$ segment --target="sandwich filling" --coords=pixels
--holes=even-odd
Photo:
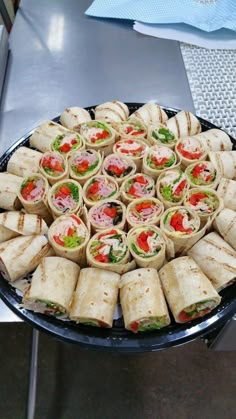
[[[124,190],[128,197],[134,199],[153,195],[154,186],[154,182],[153,179],[146,175],[138,174],[133,176],[131,176],[133,177],[126,181],[124,186]]]
[[[66,155],[70,152],[75,150],[81,147],[82,143],[80,136],[77,134],[72,134],[66,135],[68,134],[64,134],[56,137],[52,144],[52,150],[54,150],[62,154],[62,155]]]
[[[37,176],[28,177],[21,185],[20,192],[24,200],[29,201],[36,202],[38,201],[44,196],[46,188],[46,183],[45,179],[42,178]]]
[[[70,182],[66,182],[58,186],[53,190],[51,199],[53,204],[55,208],[63,213],[72,212],[75,210],[79,202],[79,187],[74,183]]]
[[[122,222],[123,216],[123,209],[121,205],[117,202],[109,201],[111,202],[102,203],[99,205],[90,209],[90,211],[89,211],[92,223],[98,228],[100,229],[104,229],[109,228],[113,226],[116,226]]]
[[[77,176],[80,178],[92,174],[92,172],[96,170],[99,164],[99,160],[97,152],[93,150],[82,150],[84,151],[77,152],[76,155],[71,158],[70,164],[71,168],[75,174]]]
[[[56,244],[62,247],[71,249],[79,247],[84,243],[87,237],[87,230],[85,226],[79,218],[73,214],[67,217],[61,218],[58,222],[51,226],[53,239]]]
[[[160,181],[159,190],[160,194],[162,195],[163,199],[170,202],[177,203],[181,201],[186,190],[187,185],[187,181],[186,176],[181,170],[172,170],[165,172],[165,174]]]
[[[116,263],[120,263],[124,258],[128,252],[128,248],[124,240],[125,236],[117,232],[117,230],[110,230],[109,232],[103,233],[96,235],[90,245],[90,252],[94,260],[101,263],[107,263],[111,264]]]

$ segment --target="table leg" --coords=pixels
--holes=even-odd
[[[31,351],[31,359],[30,363],[29,380],[28,394],[27,409],[27,419],[34,419],[35,413],[36,402],[37,386],[37,376],[38,356],[38,352],[39,332],[35,329],[34,328],[32,332]]]

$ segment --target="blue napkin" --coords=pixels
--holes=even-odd
[[[185,23],[203,30],[209,32],[223,28],[230,29],[236,31],[236,0],[95,0],[85,13],[91,16],[110,18],[127,19],[136,20],[142,22],[156,24]]]

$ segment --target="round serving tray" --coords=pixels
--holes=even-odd
[[[76,343],[89,349],[128,353],[131,352],[139,352],[156,351],[183,344],[192,340],[224,325],[226,321],[232,317],[236,311],[236,283],[228,287],[220,293],[222,297],[221,304],[208,315],[203,318],[194,320],[184,324],[176,324],[171,316],[171,325],[160,330],[144,333],[134,334],[124,329],[123,319],[114,320],[113,328],[109,329],[98,328],[77,324],[70,321],[63,321],[56,318],[28,311],[21,306],[21,298],[13,287],[0,275],[0,295],[2,299],[11,310],[25,321],[29,323],[34,327],[55,337],[72,343]],[[0,159],[0,171],[5,171],[9,159],[16,149],[22,146],[29,146],[29,138],[33,131],[25,135],[6,151]],[[198,117],[203,131],[213,128],[220,128],[203,119]],[[144,103],[127,103],[131,113],[136,110]],[[174,116],[180,110],[171,108],[163,108],[170,117]],[[90,112],[92,117],[95,106],[85,108]],[[231,137],[233,144],[233,148],[236,149],[236,140]],[[59,123],[59,116],[53,120]]]

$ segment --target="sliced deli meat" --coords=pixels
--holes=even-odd
[[[115,226],[115,227],[120,229],[124,229],[126,222],[126,209],[125,205],[121,202],[117,200],[106,200],[90,208],[88,215],[90,224],[91,222],[92,230],[95,232]]]
[[[111,198],[116,200],[119,196],[119,188],[116,180],[111,177],[106,176],[102,175],[98,175],[93,177],[86,182],[83,187],[83,199],[88,208],[98,203]]]
[[[196,212],[199,216],[201,220],[205,220],[210,217],[212,221],[218,213],[219,213],[224,206],[223,201],[219,196],[216,191],[209,189],[201,187],[202,188],[195,188],[189,189],[184,199],[184,206]]]
[[[160,174],[169,169],[174,167],[178,167],[180,163],[179,162],[176,153],[168,147],[159,145],[161,146],[156,146],[150,147],[148,151],[144,153],[143,162],[143,172],[148,175],[152,177],[155,181]]]
[[[175,150],[181,161],[181,166],[184,168],[195,161],[204,160],[206,159],[207,155],[207,151],[200,141],[197,138],[193,137],[184,137],[178,141],[175,147]]]
[[[160,218],[164,211],[164,206],[162,202],[157,199],[153,197],[135,199],[127,205],[127,209],[126,216],[128,225],[130,228],[145,224],[159,225]]]
[[[155,185],[154,180],[150,176],[142,174],[143,173],[136,173],[136,174],[130,177],[126,180],[123,183],[121,187],[121,195],[122,201],[126,204],[128,204],[137,198],[151,197],[155,195]]]
[[[109,176],[113,178],[117,181],[118,185],[121,185],[123,181],[130,177],[131,176],[136,172],[136,166],[134,162],[130,159],[127,157],[122,156],[115,154],[111,154],[105,158],[103,163],[102,166],[102,170],[103,174]]]
[[[127,157],[133,161],[135,163],[137,171],[141,171],[142,167],[143,156],[145,152],[148,148],[148,145],[144,141],[136,139],[132,139],[128,138],[130,139],[124,139],[117,142],[116,143],[113,148],[113,152],[121,156],[123,156]]]

